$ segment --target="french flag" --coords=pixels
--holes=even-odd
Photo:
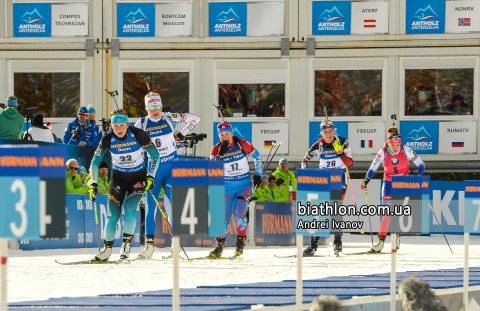
[[[464,147],[464,142],[452,142],[452,147]]]
[[[373,140],[361,140],[361,148],[373,148]],[[366,142],[368,142],[368,147],[366,147]]]

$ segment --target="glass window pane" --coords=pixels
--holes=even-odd
[[[285,117],[285,84],[219,84],[219,104],[223,107],[222,112],[225,117]]]
[[[44,117],[75,117],[77,109],[80,107],[80,72],[56,72],[54,73],[14,73],[14,95],[18,98],[18,102],[25,107],[39,107],[39,113],[44,114]]]
[[[473,98],[474,72],[474,68],[465,68],[461,69],[405,69],[405,116],[426,115],[472,115],[474,102]]]
[[[324,116],[324,107],[326,107],[328,116],[382,116],[382,70],[315,70],[315,116]]]
[[[129,117],[144,117],[148,114],[145,109],[144,98],[148,91],[148,89],[144,79],[150,77],[150,84],[151,91],[160,94],[162,101],[163,107],[162,111],[178,112],[180,113],[189,112],[189,72],[139,72],[135,73],[123,73],[123,108],[126,110]]]

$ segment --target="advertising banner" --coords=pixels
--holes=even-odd
[[[51,8],[52,18],[52,22],[51,35],[61,37],[88,36],[89,24],[88,3],[80,3],[76,4],[52,4]]]
[[[151,37],[155,36],[155,3],[117,3],[117,37]]]
[[[475,0],[471,0],[467,1],[446,1],[446,12],[445,33],[455,33],[476,32],[480,32],[480,2]]]
[[[14,37],[51,37],[51,3],[13,3],[13,15]]]
[[[389,30],[389,23],[388,16],[389,18],[388,2],[372,1],[374,2],[351,2],[351,34],[387,34]]]
[[[439,137],[442,137],[439,141],[439,153],[444,154],[459,154],[476,153],[477,149],[477,121],[462,121],[460,122],[439,122]]]
[[[310,122],[309,123],[309,147],[311,146],[317,141],[323,137],[320,133],[320,127],[321,121],[312,121]],[[336,135],[347,138],[348,140],[348,122],[346,121],[334,121],[334,123],[336,130]]]
[[[288,141],[289,133],[289,124],[285,122],[273,122],[271,123],[252,123],[252,143],[254,147],[258,150],[261,155],[268,155],[271,148],[279,148],[276,154],[277,155],[285,155],[289,153]],[[281,141],[281,146],[279,147],[278,146]],[[274,151],[276,150],[272,150],[272,155]]]
[[[256,3],[247,3],[247,36],[283,36],[285,32],[285,2],[260,2]]]
[[[295,211],[294,206],[290,203],[257,202],[255,205],[255,217],[256,221],[255,226],[255,240],[256,246],[267,246],[271,245],[288,246],[295,245],[295,234],[292,229],[292,215]]]
[[[359,154],[374,154],[378,152],[383,146],[385,142],[386,138],[386,131],[384,122],[349,122],[348,127],[348,140],[352,150],[352,154],[356,155]]]
[[[402,139],[402,144],[406,145],[419,154],[438,154],[439,138],[439,121],[400,121],[400,132]]]
[[[250,122],[231,122],[231,124],[233,128],[233,135],[238,137],[239,138],[244,139],[250,142],[252,142],[252,123]],[[213,135],[214,145],[219,143],[219,136],[217,131],[217,127],[219,123],[220,122],[214,122],[213,131]]]
[[[224,3],[209,3],[209,36],[246,36],[247,32],[247,2],[226,2]]]
[[[312,1],[312,35],[350,35],[351,2],[349,1]]]
[[[417,34],[440,33],[444,33],[445,29],[445,0],[407,0],[406,5],[406,34]]]
[[[175,37],[192,36],[192,3],[157,3],[155,7],[156,22],[155,25],[155,36],[160,37]]]

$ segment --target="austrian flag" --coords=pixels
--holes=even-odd
[[[364,28],[376,28],[376,19],[367,19],[369,20],[364,20]]]

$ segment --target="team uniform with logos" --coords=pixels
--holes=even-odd
[[[87,146],[94,146],[94,147],[98,146],[101,136],[101,131],[99,136],[95,129],[96,126],[87,120],[85,123],[81,124],[78,118],[68,124],[65,130],[63,141],[64,144],[78,145],[80,142],[85,141]],[[75,135],[72,139],[72,136],[75,132]]]
[[[171,186],[167,177],[172,169],[171,161],[177,158],[176,139],[175,141],[174,130],[178,123],[189,123],[180,133],[185,137],[200,121],[200,117],[194,114],[188,113],[177,113],[163,112],[161,118],[154,120],[147,116],[139,120],[135,123],[135,127],[144,130],[151,139],[154,145],[157,149],[160,155],[160,163],[155,176],[155,184],[152,190],[153,195],[158,198],[160,194],[163,182],[165,181],[165,193],[164,200],[168,201],[171,196]],[[154,236],[155,230],[155,212],[157,208],[156,203],[151,195],[147,195],[146,214],[145,224],[146,230],[146,235]],[[171,204],[165,201],[165,205],[169,219],[171,218]],[[152,162],[149,159],[149,167]]]
[[[418,168],[418,174],[422,175],[425,169],[425,165],[422,159],[409,147],[402,144],[398,153],[392,153],[388,147],[384,147],[378,152],[369,169],[366,176],[369,180],[373,177],[380,164],[382,163],[384,168],[384,173],[382,193],[382,205],[390,204],[392,184],[392,176],[403,175],[409,175],[409,161],[414,162]],[[385,215],[381,220],[379,235],[385,236],[388,232],[391,216]]]
[[[97,177],[98,167],[103,157],[107,151],[110,151],[112,160],[112,169],[111,180],[109,186],[108,216],[105,225],[105,241],[113,241],[117,224],[123,204],[125,212],[124,234],[134,235],[136,221],[136,210],[144,191],[144,187],[143,183],[147,176],[147,171],[144,159],[144,150],[146,150],[151,158],[151,164],[149,168],[148,175],[154,177],[157,170],[159,159],[157,150],[153,145],[150,138],[143,130],[132,127],[128,127],[126,136],[122,138],[117,137],[112,131],[108,131],[103,137],[98,147],[92,160],[90,173],[91,175],[91,183],[97,183]]]
[[[252,193],[252,180],[249,170],[249,166],[247,158],[247,154],[253,158],[254,160],[256,174],[261,176],[262,168],[261,156],[251,143],[243,139],[239,139],[238,143],[233,143],[230,149],[225,153],[223,157],[218,156],[220,143],[217,144],[211,149],[210,160],[224,160],[225,200],[225,237],[226,237],[232,218],[233,211],[237,221],[237,232],[239,237],[245,237],[247,228],[246,213],[248,206],[245,200],[250,197]],[[238,138],[233,137],[235,141]]]

